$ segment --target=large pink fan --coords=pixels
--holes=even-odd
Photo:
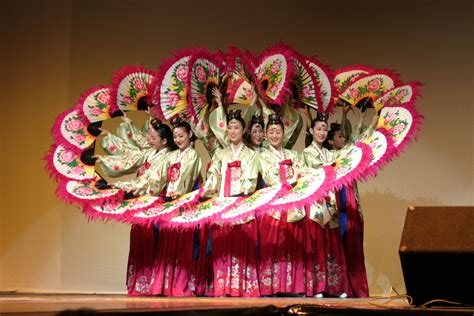
[[[295,72],[295,68],[292,60],[294,56],[293,51],[284,45],[277,45],[264,52],[260,57],[255,70],[255,79],[258,91],[263,98],[269,103],[282,105],[288,97],[291,91],[290,86],[291,77]]]
[[[190,101],[189,112],[195,123],[205,120],[206,115],[209,111],[212,104],[213,96],[211,91],[215,88],[219,88],[220,84],[220,76],[223,66],[222,62],[218,56],[214,54],[214,55],[203,49],[201,52],[194,54],[189,62],[190,72],[188,79],[188,83],[187,87]]]
[[[149,92],[149,88],[153,79],[156,77],[156,73],[148,69],[138,66],[130,67],[128,66],[114,73],[111,95],[112,98],[111,103],[123,111],[137,110],[139,101],[140,99],[148,96]]]

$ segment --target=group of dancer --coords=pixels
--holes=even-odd
[[[307,207],[295,207],[286,213],[274,212],[269,215],[252,215],[228,225],[217,222],[210,226],[191,229],[175,229],[164,226],[132,226],[127,279],[128,295],[201,296],[231,296],[258,297],[262,296],[367,297],[368,293],[363,251],[363,222],[356,183],[337,191],[332,191],[325,199]],[[264,187],[282,184],[290,186],[313,168],[320,168],[334,163],[338,153],[347,143],[371,136],[378,118],[377,113],[368,129],[362,127],[363,118],[367,111],[359,111],[361,120],[353,132],[346,113],[352,108],[346,104],[340,124],[334,122],[329,126],[327,113],[318,113],[307,128],[307,146],[301,153],[291,149],[302,130],[303,120],[298,111],[291,105],[292,97],[282,106],[267,105],[252,88],[252,103],[243,114],[223,103],[221,92],[216,87],[213,91],[213,108],[205,122],[200,122],[198,127],[178,116],[169,123],[151,117],[140,131],[126,115],[115,136],[103,129],[105,135],[101,144],[106,155],[97,156],[97,163],[110,178],[136,172],[136,179],[116,182],[110,186],[127,191],[131,196],[145,194],[158,196],[165,201],[172,201],[200,187],[203,192],[201,199],[212,197],[247,196]],[[212,157],[202,179],[200,154],[194,148],[196,139],[200,139]]]

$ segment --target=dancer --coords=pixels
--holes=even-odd
[[[233,296],[256,297],[260,296],[258,284],[257,265],[258,250],[257,245],[257,226],[254,215],[231,225],[212,225],[212,262],[214,274],[214,296]],[[207,174],[207,179],[204,189],[208,196],[216,195],[223,197],[248,195],[254,192],[256,187],[258,174],[258,154],[243,143],[243,137],[245,126],[240,110],[230,110],[227,118],[227,138],[230,145],[220,151],[219,155],[215,155]]]
[[[134,172],[138,169],[137,178],[127,181],[120,181],[110,185],[113,188],[118,188],[130,193],[135,196],[141,194],[159,195],[166,183],[160,180],[160,175],[165,155],[170,150],[175,148],[170,127],[157,120],[150,120],[146,121],[147,133],[143,134],[124,113],[123,121],[118,128],[117,137],[104,129],[101,131],[106,135],[101,144],[105,151],[114,155],[96,155],[97,162],[109,176],[115,177]],[[127,290],[129,295],[133,296],[148,295],[150,290],[157,237],[157,227],[148,227],[135,224],[131,226],[129,256],[127,268]],[[146,143],[142,142],[145,138]]]
[[[304,220],[305,214],[304,209],[293,209],[283,216],[279,213],[273,213],[273,215],[264,215],[259,219],[260,249],[259,277],[261,295],[266,296],[279,294],[286,295],[302,295],[306,294],[304,258]],[[279,115],[271,115],[266,126],[266,135],[269,145],[260,155],[260,172],[266,185],[271,186],[282,184],[289,185],[295,183],[304,170],[304,164],[295,151],[284,149],[282,145],[284,136],[284,125]]]
[[[159,231],[157,253],[153,275],[154,280],[152,286],[151,293],[155,295],[178,296],[192,296],[199,295],[196,282],[196,267],[198,264],[198,258],[193,257],[193,249],[196,231],[190,230],[177,231],[167,227],[161,227]],[[171,201],[187,193],[192,191],[199,177],[201,168],[201,159],[191,144],[193,137],[190,125],[179,117],[172,122],[173,126],[173,139],[179,149],[171,152],[166,156],[161,175],[167,179],[167,186],[164,200]]]

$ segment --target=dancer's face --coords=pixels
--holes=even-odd
[[[148,144],[154,148],[158,150],[159,150],[165,147],[167,142],[166,139],[161,138],[157,131],[152,127],[150,127],[146,135],[146,139]]]
[[[189,146],[192,135],[192,131],[188,133],[184,127],[175,127],[173,131],[173,139],[175,143],[178,147],[181,150],[186,148]]]
[[[345,142],[346,140],[342,132],[342,131],[339,130],[335,132],[334,135],[333,139],[329,141],[329,142],[333,148],[337,150],[341,149],[345,146]]]
[[[267,131],[266,136],[269,142],[273,147],[277,149],[280,148],[283,140],[283,127],[279,124],[276,125],[274,124],[270,125],[269,124]]]
[[[251,145],[256,147],[260,147],[263,142],[264,136],[264,132],[262,126],[259,124],[255,124],[251,127],[250,134],[250,139]]]
[[[327,123],[319,121],[317,121],[313,129],[312,130],[313,141],[314,141],[321,146],[326,139],[328,134],[328,128]]]
[[[230,143],[238,145],[242,142],[243,134],[243,127],[240,121],[236,120],[237,119],[232,119],[227,125],[227,130]]]

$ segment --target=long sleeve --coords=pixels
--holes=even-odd
[[[207,172],[205,186],[204,184],[204,189],[206,192],[206,196],[215,196],[219,194],[219,190],[222,178],[221,169],[222,163],[221,154],[212,156],[211,164]]]
[[[191,146],[179,161],[180,150],[176,150],[167,155],[165,163],[163,164],[162,173],[162,178],[166,179],[168,184],[166,196],[171,197],[178,197],[191,191],[199,176],[201,171],[202,163],[200,158],[196,151]],[[177,163],[180,163],[179,169],[172,174],[170,168]]]
[[[138,129],[130,119],[126,119],[126,121],[121,123],[117,129],[117,135],[124,141],[130,145],[134,147],[142,148],[146,148],[149,146],[146,140],[145,134],[139,129]]]
[[[223,148],[228,147],[227,128],[227,122],[226,117],[223,106],[219,106],[213,110],[209,115],[209,126],[215,136]]]

